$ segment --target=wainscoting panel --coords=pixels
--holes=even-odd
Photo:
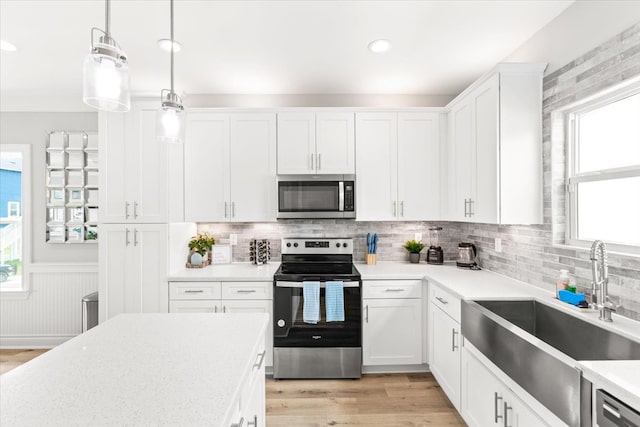
[[[82,297],[90,293],[98,290],[98,280],[97,265],[65,268],[59,265],[51,265],[51,269],[43,265],[34,264],[31,269],[30,294],[26,299],[0,299],[0,348],[46,348],[55,346],[81,333],[82,325]]]

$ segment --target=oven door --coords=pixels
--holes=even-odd
[[[282,180],[278,181],[278,218],[355,218],[355,210],[353,204],[353,181],[347,181],[347,190],[345,194],[345,182],[340,178],[325,177],[321,180],[311,179]],[[345,210],[345,196],[347,201]]]
[[[293,282],[275,281],[273,302],[274,306],[273,316],[274,334],[274,347],[361,347],[361,319],[362,315],[361,288],[361,281],[344,281],[344,300],[345,322],[326,322],[325,289],[325,283],[321,281],[320,296],[320,321],[316,324],[304,323],[303,318],[303,282]]]

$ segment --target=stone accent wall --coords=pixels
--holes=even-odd
[[[543,86],[543,128],[544,224],[539,226],[499,226],[483,224],[450,223],[449,227],[458,240],[474,242],[480,248],[480,266],[552,291],[560,269],[568,269],[580,290],[590,289],[591,274],[588,250],[557,246],[551,244],[563,244],[565,236],[565,200],[563,187],[565,174],[565,143],[557,134],[562,135],[562,123],[553,118],[553,111],[573,103],[623,81],[640,75],[640,22],[558,70],[544,77]],[[640,319],[640,257],[609,255],[610,294],[621,299],[623,307],[618,313],[636,319]],[[499,254],[494,251],[494,237],[502,238],[503,251]]]

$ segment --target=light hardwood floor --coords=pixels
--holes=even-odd
[[[365,375],[359,380],[267,380],[266,393],[267,427],[275,427],[375,426],[379,427],[460,426],[466,425],[442,391],[430,373],[419,373],[415,374],[387,374]],[[0,350],[0,375],[44,353],[47,350]]]

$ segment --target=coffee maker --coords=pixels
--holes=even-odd
[[[444,258],[442,249],[440,245],[440,235],[443,227],[431,227],[428,229],[429,233],[429,248],[427,252],[427,263],[439,265],[443,264]]]

